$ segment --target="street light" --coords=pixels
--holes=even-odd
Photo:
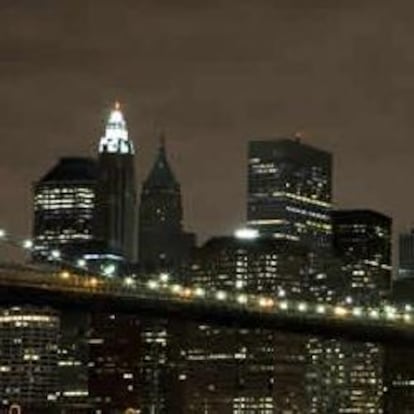
[[[57,260],[61,258],[61,254],[59,250],[55,249],[51,251],[51,256],[53,260]]]
[[[298,308],[299,311],[301,312],[305,312],[307,309],[307,304],[303,302],[301,303],[299,303]]]
[[[160,276],[160,281],[163,283],[167,283],[169,281],[170,277],[168,273],[161,273]]]
[[[32,240],[28,239],[27,239],[23,241],[23,248],[27,250],[31,250],[33,248],[33,244],[34,245]]]
[[[81,258],[82,259],[78,259],[77,262],[77,267],[82,268],[82,269],[86,268],[87,264],[86,260]]]
[[[179,294],[181,292],[182,288],[180,285],[176,284],[175,284],[171,286],[171,289],[172,293],[177,294]]]
[[[237,302],[241,304],[246,304],[248,300],[247,296],[245,294],[241,294],[237,296]]]
[[[63,271],[60,273],[60,277],[63,279],[67,279],[70,278],[70,274],[69,271]]]
[[[319,314],[324,314],[326,311],[326,309],[324,305],[318,305],[316,308],[316,312]]]
[[[124,283],[126,286],[130,286],[129,287],[134,285],[134,279],[131,277],[127,277],[124,279]]]
[[[195,288],[194,292],[195,296],[200,297],[204,297],[205,295],[205,290],[200,287],[196,287],[198,288]]]
[[[288,310],[289,305],[287,301],[283,301],[281,302],[280,302],[279,306],[281,310]]]
[[[334,315],[342,317],[347,316],[348,312],[349,311],[345,308],[341,306],[336,306],[334,309]]]
[[[152,290],[154,290],[158,289],[159,286],[157,281],[153,280],[149,280],[147,283],[148,288]]]
[[[369,312],[369,316],[374,319],[378,319],[379,318],[379,314],[378,310],[374,309],[373,309]]]
[[[116,266],[113,264],[109,264],[103,267],[103,272],[104,276],[110,277],[114,276],[116,270]]]

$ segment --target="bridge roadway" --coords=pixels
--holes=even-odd
[[[345,338],[350,340],[400,344],[405,345],[414,344],[414,314],[392,310],[388,315],[379,309],[359,310],[338,306],[315,304],[252,295],[232,294],[220,291],[208,292],[198,288],[187,288],[165,282],[155,281],[140,283],[130,278],[122,279],[111,279],[93,276],[82,276],[71,274],[65,271],[53,272],[46,272],[17,265],[2,265],[0,269],[0,306],[20,306],[25,305],[48,306],[62,310],[72,309],[81,309],[92,312],[125,313],[166,318],[177,318],[186,321],[232,327],[249,328],[260,328],[332,338]]]

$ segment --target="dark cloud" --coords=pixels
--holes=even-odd
[[[335,152],[335,193],[338,205],[376,208],[394,216],[399,230],[413,221],[414,196],[408,189],[414,171],[413,156],[414,58],[412,52],[414,30],[410,18],[414,8],[410,2],[301,0],[155,1],[70,0],[3,1],[0,7],[0,133],[1,138],[0,171],[3,199],[0,208],[0,221],[22,235],[30,230],[30,186],[60,155],[94,153],[108,108],[115,98],[124,103],[131,133],[138,148],[137,170],[141,179],[147,173],[156,145],[154,124],[164,125],[168,132],[168,146],[175,169],[183,185],[187,225],[204,236],[229,231],[243,220],[245,199],[245,151],[247,140],[255,136],[278,136],[304,129],[310,143]]]

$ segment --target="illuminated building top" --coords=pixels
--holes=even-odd
[[[105,153],[132,154],[134,153],[134,149],[132,141],[129,140],[127,126],[122,111],[121,112],[119,102],[116,102],[114,108],[111,112],[105,128],[105,135],[101,139],[99,145],[99,153]]]

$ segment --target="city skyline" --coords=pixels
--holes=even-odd
[[[407,185],[414,174],[414,117],[414,78],[412,2],[377,0],[269,0],[153,1],[71,0],[5,1],[0,7],[0,132],[3,136],[0,169],[3,198],[0,209],[0,412],[127,414],[249,414],[414,413],[414,198]]]
[[[127,3],[119,5],[115,17],[107,1],[99,3],[100,8],[78,8],[80,3],[66,2],[58,6],[46,0],[38,11],[27,5],[5,5],[1,20],[3,63],[0,71],[3,146],[0,175],[6,201],[0,209],[2,225],[19,234],[28,234],[30,227],[30,184],[59,157],[94,153],[108,109],[116,98],[122,101],[137,151],[137,173],[140,182],[148,170],[157,146],[156,124],[165,128],[171,161],[182,184],[186,228],[204,237],[228,233],[244,221],[246,143],[257,137],[280,137],[303,130],[305,142],[334,153],[334,199],[340,207],[371,208],[393,216],[397,232],[406,228],[414,221],[410,198],[401,183],[414,173],[411,159],[414,149],[410,136],[414,128],[408,110],[412,107],[410,45],[413,30],[406,20],[410,9],[407,1],[387,9],[386,2],[329,5],[322,1],[311,7],[298,0],[293,5],[281,0],[276,6],[263,0],[254,5],[234,2],[192,5],[180,1],[175,8],[165,3],[132,5]],[[218,208],[215,197],[225,200]],[[23,206],[16,215],[14,205]],[[398,35],[398,48],[393,38]]]

